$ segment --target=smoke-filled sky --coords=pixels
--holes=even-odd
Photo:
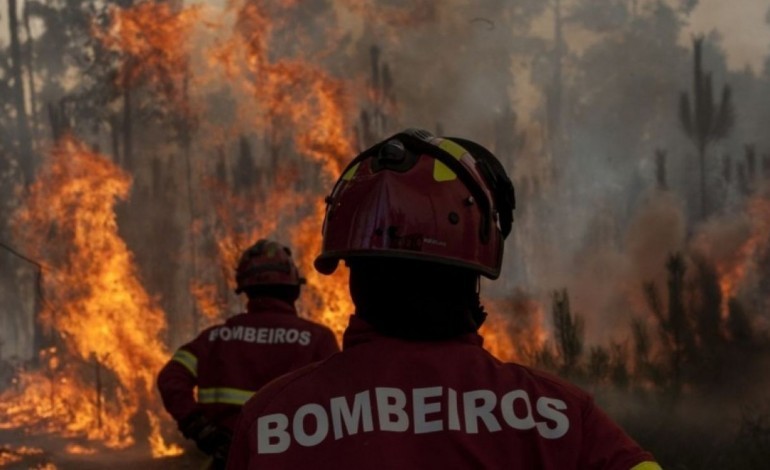
[[[748,65],[758,72],[762,70],[764,58],[770,51],[770,25],[766,24],[766,18],[770,4],[767,0],[699,0],[698,5],[691,15],[691,22],[689,30],[692,34],[707,33],[715,29],[723,35],[723,45],[728,55],[728,63],[731,69],[739,69]],[[7,2],[0,2],[0,13],[4,27],[0,28],[0,44],[7,44]],[[215,4],[222,3],[218,0],[195,1],[188,0],[184,3],[196,3]],[[684,36],[683,41],[688,42],[688,38]],[[19,2],[20,9],[23,2]]]
[[[728,54],[728,64],[731,69],[739,69],[749,65],[756,73],[762,70],[764,57],[770,50],[770,26],[766,21],[767,12],[770,7],[770,2],[763,0],[699,0],[699,4],[692,14],[690,29],[692,33],[707,33],[714,29],[719,30],[723,37],[723,45]]]
[[[564,33],[571,53],[586,55],[569,63],[574,68],[565,71],[573,82],[567,84],[586,97],[569,112],[577,112],[579,124],[568,130],[575,168],[568,169],[573,186],[580,189],[555,205],[570,208],[563,214],[536,207],[530,208],[570,228],[563,238],[547,245],[560,247],[559,253],[528,263],[541,269],[529,273],[512,255],[506,260],[510,268],[495,286],[502,293],[517,285],[534,286],[544,291],[568,286],[580,311],[617,311],[620,307],[609,308],[615,299],[604,299],[592,289],[575,285],[574,279],[605,279],[606,293],[616,295],[622,280],[639,295],[639,281],[654,278],[653,268],[662,271],[665,252],[681,248],[688,207],[684,203],[674,216],[654,205],[639,210],[639,199],[645,188],[654,187],[652,158],[660,145],[671,153],[670,184],[684,200],[689,198],[688,172],[683,163],[690,148],[677,125],[675,111],[679,92],[689,81],[690,35],[718,31],[730,69],[743,69],[747,64],[760,73],[770,52],[770,26],[764,22],[770,3],[766,0],[699,0],[686,28],[680,32],[674,19],[660,30],[672,32],[666,40],[666,49],[655,49],[655,43],[633,38],[626,47],[591,48],[591,42],[606,40],[588,28],[574,27]],[[513,35],[518,24],[499,21],[507,27],[494,27],[502,3],[465,0],[430,2],[429,14],[415,27],[396,27],[366,16],[366,2],[361,10],[345,8],[357,2],[335,0],[341,21],[354,38],[346,42],[349,54],[340,53],[331,69],[342,68],[350,82],[365,81],[355,74],[370,69],[368,44],[379,42],[388,32],[396,39],[385,37],[384,59],[399,69],[394,86],[401,106],[395,122],[430,128],[440,124],[446,135],[466,135],[492,145],[494,125],[510,92],[518,119],[516,126],[527,134],[527,146],[537,146],[541,116],[529,116],[531,111],[543,113],[543,77],[548,64],[534,63],[532,55],[543,55],[543,45],[537,54],[515,54]],[[528,147],[516,162],[517,183],[536,185],[548,180],[542,165],[544,150]],[[664,233],[647,234],[658,238],[624,239],[626,222],[671,229]],[[553,36],[552,12],[547,9],[542,16],[531,21],[532,31],[548,40]],[[746,124],[743,134],[714,152],[740,151],[742,145],[762,135]],[[599,254],[594,249],[608,240],[627,243],[631,253],[617,252],[625,247],[602,246]],[[186,0],[186,4],[224,5],[226,0]],[[611,86],[600,88],[592,85],[612,75]],[[741,122],[764,122],[747,114],[740,114]],[[7,24],[0,26],[0,41],[7,43]],[[227,126],[227,118],[217,116],[208,122]],[[637,59],[625,61],[625,50],[633,51]],[[639,29],[648,37],[654,35],[654,27]],[[524,222],[517,225],[518,234],[528,233]],[[749,93],[734,77],[736,91]],[[597,333],[608,319],[593,322]],[[6,21],[5,2],[0,2],[0,13]],[[531,248],[536,236],[521,242]],[[666,5],[678,5],[682,0],[665,0]],[[678,37],[682,50],[670,47]],[[254,122],[244,117],[242,124],[249,128]],[[648,214],[650,210],[662,218],[665,224]],[[614,321],[625,329],[625,318]],[[319,33],[312,24],[307,26],[312,34]],[[447,45],[447,38],[456,38],[456,43]],[[642,262],[649,260],[655,265],[649,268]],[[589,250],[592,256],[575,256]],[[474,22],[473,18],[484,19],[490,23]]]

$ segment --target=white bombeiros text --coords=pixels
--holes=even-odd
[[[278,413],[258,417],[256,431],[258,454],[284,453],[293,442],[305,447],[317,446],[330,437],[336,440],[362,432],[383,431],[422,434],[446,431],[460,431],[469,434],[501,431],[504,426],[523,431],[534,429],[545,439],[558,439],[566,434],[570,426],[568,417],[560,411],[567,408],[565,401],[545,396],[534,399],[523,389],[512,390],[499,396],[494,391],[485,389],[462,392],[446,387],[437,386],[412,389],[408,392],[398,388],[381,387],[356,393],[352,398],[344,396],[333,397],[326,404],[309,403],[299,407],[290,415]]]
[[[305,346],[310,344],[311,336],[311,331],[301,330],[293,328],[260,328],[240,326],[223,326],[212,329],[209,333],[208,341],[241,341],[262,344],[299,344]]]

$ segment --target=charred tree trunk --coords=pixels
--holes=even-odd
[[[17,125],[17,133],[20,166],[24,177],[25,184],[30,184],[33,178],[34,170],[33,154],[31,147],[31,140],[27,113],[25,103],[25,94],[22,67],[22,56],[19,35],[19,24],[17,16],[17,0],[8,0],[8,8],[11,62],[11,75],[14,87],[13,100],[16,113]]]
[[[709,201],[706,186],[706,148],[705,144],[700,144],[698,147],[698,159],[700,171],[699,172],[699,186],[701,219],[705,220],[710,212],[709,207]]]
[[[111,144],[113,156],[114,161],[121,165],[122,165],[122,155],[120,149],[120,125],[118,115],[111,115],[109,120],[111,139]]]
[[[130,87],[126,87],[123,94],[124,101],[122,135],[123,133],[123,154],[122,159],[123,167],[130,172],[133,170],[133,147],[132,143],[133,137],[132,116],[133,118],[131,92]]]
[[[58,104],[48,103],[48,110],[49,124],[51,129],[53,141],[56,141],[69,129],[70,125],[63,102],[59,102]]]
[[[35,317],[33,323],[33,353],[34,351],[33,362],[39,366],[39,352],[44,350],[53,344],[53,338],[48,329],[44,327],[41,323],[39,314],[42,310],[43,306],[43,277],[42,266],[38,266],[35,275],[36,289],[36,295],[34,298],[34,307],[33,309]]]
[[[248,139],[245,135],[241,135],[239,142],[239,153],[237,162],[233,171],[233,185],[236,192],[240,195],[245,195],[253,191],[254,187],[259,182],[258,172],[252,153],[251,145]]]
[[[576,376],[578,363],[583,350],[583,340],[584,324],[582,318],[578,315],[571,312],[568,294],[566,290],[553,292],[552,312],[558,351],[562,361],[561,369],[563,374],[567,376]]]
[[[198,276],[197,257],[197,241],[196,232],[193,226],[195,224],[196,214],[194,197],[191,146],[191,123],[190,116],[185,115],[181,121],[179,135],[183,153],[186,164],[186,175],[187,197],[189,220],[191,276],[193,280]],[[191,311],[193,331],[197,332],[199,327],[200,317],[197,307],[197,303],[193,300],[191,306]],[[185,74],[183,88],[183,99],[185,104],[188,104],[189,88],[189,72]],[[184,109],[189,109],[187,105]]]

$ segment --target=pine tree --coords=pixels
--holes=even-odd
[[[709,145],[726,137],[732,128],[735,120],[730,88],[727,84],[723,86],[720,102],[715,101],[711,73],[703,72],[702,61],[702,53],[703,37],[697,37],[693,39],[694,62],[692,100],[686,91],[680,94],[680,119],[684,132],[696,147],[698,157],[701,207],[701,218],[705,219],[709,213],[709,204],[706,187],[706,153]]]
[[[578,315],[571,312],[567,290],[553,292],[553,298],[552,311],[557,347],[561,360],[561,371],[567,376],[576,374],[579,360],[582,353],[584,344],[583,340],[584,326],[583,318]]]

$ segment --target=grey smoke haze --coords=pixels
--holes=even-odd
[[[770,254],[767,236],[770,212],[746,208],[767,203],[770,160],[769,120],[770,77],[763,66],[770,55],[770,27],[763,23],[767,2],[701,0],[689,15],[681,1],[563,0],[563,41],[559,69],[555,57],[553,0],[345,1],[307,3],[294,10],[270,5],[279,21],[268,52],[270,62],[295,57],[344,90],[348,106],[345,132],[355,138],[354,150],[409,126],[478,141],[496,152],[515,180],[519,205],[501,279],[483,284],[483,292],[498,313],[517,306],[533,317],[516,318],[508,328],[521,336],[537,322],[549,329],[552,291],[567,288],[573,310],[586,320],[586,347],[629,340],[631,319],[642,319],[658,343],[660,334],[641,285],[653,281],[665,298],[668,275],[664,264],[671,253],[683,252],[688,264],[686,283],[691,287],[698,279],[692,256],[699,255],[727,270],[745,266],[747,275],[733,293],[744,305],[758,335],[766,335],[770,326]],[[147,105],[135,118],[133,202],[119,206],[120,232],[135,253],[146,289],[160,301],[169,319],[168,347],[173,348],[192,336],[190,282],[195,276],[214,284],[226,314],[242,307],[226,283],[233,264],[220,258],[215,241],[223,225],[245,233],[259,226],[265,235],[287,240],[296,224],[329,189],[320,165],[298,151],[292,137],[313,130],[264,118],[264,106],[249,86],[264,77],[251,71],[231,78],[207,54],[233,33],[235,18],[220,11],[225,1],[205,3],[207,20],[192,39],[190,98],[198,115],[190,146],[192,191],[188,194],[186,159],[175,127],[164,120],[174,113]],[[726,138],[707,146],[706,173],[711,216],[701,221],[696,148],[684,134],[678,113],[680,93],[693,94],[691,34],[707,33],[702,66],[711,73],[717,98],[724,84],[731,85],[737,123]],[[29,265],[6,255],[0,259],[0,335],[2,359],[33,357],[33,313],[37,308],[35,274]],[[728,385],[713,384],[714,394],[679,411],[689,416],[704,406],[729,409],[729,419],[737,419],[735,402],[761,400],[769,385],[761,376],[767,365],[766,352],[745,349],[723,371],[741,392],[735,401],[723,399]],[[0,215],[6,220],[21,201],[11,187],[18,176],[12,102],[8,93],[0,96],[0,144]],[[48,98],[55,102],[71,91],[95,93],[86,83],[101,76],[71,74],[84,79],[65,90],[49,78],[59,64],[49,44],[38,44],[36,80],[44,84],[37,112],[45,117]],[[96,120],[89,112],[73,109],[73,126],[78,135],[114,160],[112,124]],[[372,47],[379,49],[378,82],[389,84],[387,99],[372,99]],[[8,85],[6,23],[0,29],[0,86]],[[650,403],[631,402],[622,393],[616,400],[631,412],[644,413]],[[50,146],[50,128],[43,116],[38,129],[40,149]],[[122,110],[119,99],[97,109],[109,114]],[[143,89],[134,98],[152,104],[155,91]],[[362,111],[373,117],[370,135],[364,135]],[[308,100],[308,87],[289,93],[297,101]],[[13,230],[0,222],[0,239],[10,239]],[[293,190],[305,196],[301,201],[284,201]],[[704,428],[724,417],[703,415]],[[665,154],[665,171],[661,173],[656,156]],[[215,211],[228,205],[232,220]],[[546,315],[535,319],[534,300]],[[747,241],[758,234],[751,252],[746,252]],[[278,169],[299,177],[280,179]]]
[[[341,21],[333,35],[325,22],[306,12],[293,20],[304,25],[299,42],[290,34],[274,44],[273,57],[296,52],[297,44],[313,45],[332,74],[345,80],[352,96],[360,98],[370,70],[370,46],[379,45],[382,61],[390,67],[396,104],[380,133],[384,135],[412,125],[479,140],[497,152],[511,172],[519,190],[520,204],[502,280],[484,287],[490,296],[502,296],[515,286],[529,289],[546,301],[551,290],[566,287],[573,293],[575,309],[589,316],[588,338],[597,338],[607,325],[619,329],[635,310],[616,297],[632,298],[636,285],[659,273],[666,253],[684,243],[680,238],[692,215],[695,196],[693,150],[681,132],[676,113],[678,94],[691,88],[689,34],[718,28],[722,43],[706,51],[706,67],[714,71],[716,87],[733,77],[728,70],[739,57],[750,61],[756,71],[764,57],[758,44],[768,32],[753,34],[751,47],[747,46],[745,31],[764,31],[755,21],[762,2],[745,2],[728,8],[724,3],[702,1],[688,17],[669,7],[656,10],[653,2],[637,1],[636,17],[623,16],[612,30],[594,30],[574,21],[565,23],[560,132],[568,141],[560,157],[553,154],[548,144],[546,97],[553,75],[553,9],[541,2],[521,2],[514,8],[507,2],[429,2],[380,4],[382,14],[363,17],[352,1],[318,4],[319,17]],[[244,134],[261,142],[250,129],[254,124],[247,92],[208,76],[193,92],[205,96],[206,119],[201,122],[198,172],[213,173],[212,154],[222,150],[232,166],[235,136]],[[737,136],[711,149],[711,175],[718,173],[721,155],[739,151],[743,141],[759,138],[751,123],[756,121],[738,105],[742,125],[733,133]],[[669,186],[676,195],[663,196],[654,194],[654,152],[658,147],[667,149]],[[522,145],[514,148],[498,148],[506,132],[524,136]],[[144,142],[164,142],[164,129],[150,127],[143,130]],[[150,165],[137,167],[136,188],[149,186]],[[756,93],[749,89],[736,89],[739,104],[756,102]],[[182,172],[181,162],[159,145],[157,153]],[[501,131],[499,122],[510,109],[518,116]],[[565,15],[578,2],[564,1]],[[110,148],[106,134],[101,136],[102,147]],[[678,202],[668,205],[657,202],[662,198]]]

